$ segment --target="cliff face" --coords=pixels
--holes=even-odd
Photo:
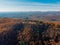
[[[17,19],[0,19],[1,20],[0,23],[0,45],[56,45],[54,44],[60,45],[60,23],[55,25],[55,23],[44,22],[40,21],[29,20],[25,21],[27,20]],[[2,22],[3,22],[3,23],[2,24]]]

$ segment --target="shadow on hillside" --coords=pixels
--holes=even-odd
[[[18,38],[18,32],[22,30],[23,28],[23,24],[16,24],[12,26],[14,27],[10,28],[12,29],[7,32],[3,32],[1,35],[0,33],[0,45],[17,45],[18,41],[17,36]],[[4,35],[4,33],[5,33],[5,34]]]

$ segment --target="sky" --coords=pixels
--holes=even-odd
[[[8,12],[13,11],[60,11],[60,0],[0,0],[0,12],[7,12],[10,11]]]

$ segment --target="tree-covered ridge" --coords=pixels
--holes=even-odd
[[[0,45],[60,45],[60,23],[55,23],[57,24],[53,23],[47,22],[32,20],[28,20],[20,19],[9,19],[5,18],[7,19],[0,19]],[[3,22],[3,23],[2,24],[2,22]]]

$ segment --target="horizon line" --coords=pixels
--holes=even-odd
[[[60,10],[49,11],[43,10],[45,11],[37,11],[31,10],[33,11],[0,11],[1,12],[60,12]]]

